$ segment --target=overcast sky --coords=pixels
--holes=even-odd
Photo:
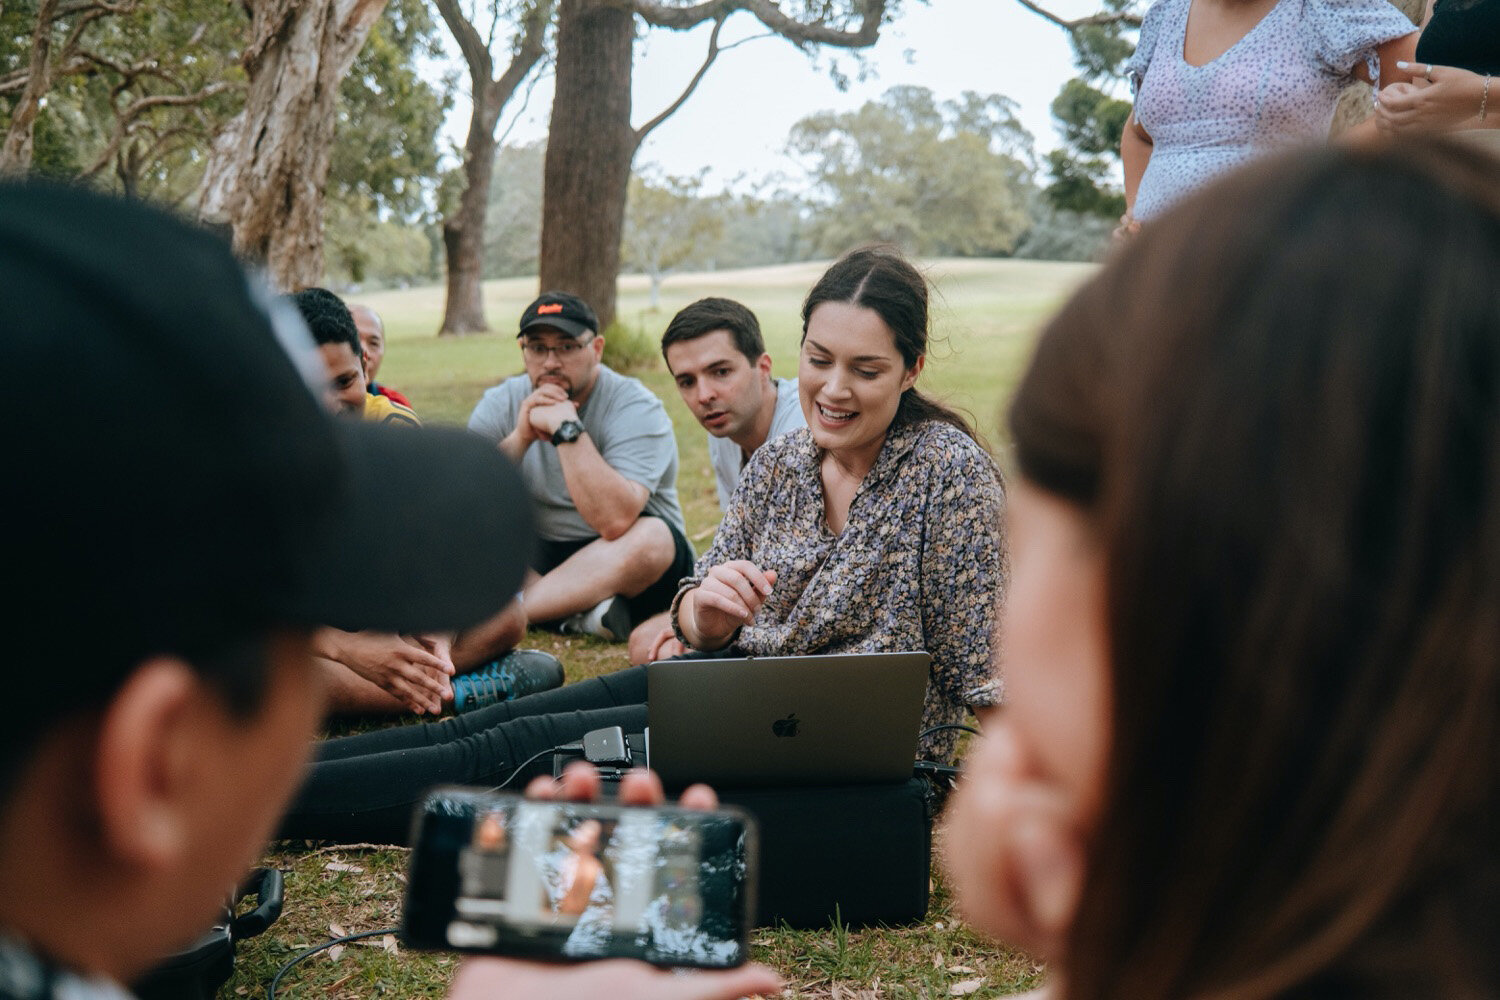
[[[1003,94],[1019,103],[1021,122],[1036,138],[1039,151],[1053,148],[1057,141],[1048,109],[1063,83],[1074,75],[1066,33],[1010,0],[907,0],[905,14],[882,30],[879,43],[866,55],[871,74],[840,92],[830,77],[827,64],[841,54],[827,49],[812,59],[779,37],[755,39],[721,55],[688,102],[649,136],[636,158],[636,167],[653,165],[670,174],[687,175],[708,167],[710,190],[730,184],[738,176],[753,182],[780,173],[797,187],[801,173],[784,149],[791,125],[816,110],[852,110],[897,85],[920,85],[933,91],[940,101],[968,91]],[[675,99],[703,59],[709,28],[684,33],[653,29],[637,42],[633,123],[640,125]],[[545,137],[551,101],[551,79],[541,79],[524,110],[519,110],[520,94],[502,119],[501,131],[511,126],[506,142],[521,142]],[[469,117],[466,77],[462,81],[448,125],[448,137],[461,146]],[[721,35],[721,45],[759,33],[760,23],[743,12],[731,18]],[[1053,0],[1051,9],[1066,17],[1098,10],[1092,0]],[[858,67],[844,52],[839,66],[851,76]]]

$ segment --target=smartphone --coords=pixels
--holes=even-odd
[[[719,968],[738,966],[748,960],[748,937],[755,910],[756,832],[752,817],[734,808],[705,812],[674,808],[528,800],[516,795],[449,786],[432,792],[417,813],[402,926],[403,937],[412,947],[574,961],[626,956],[663,966]]]

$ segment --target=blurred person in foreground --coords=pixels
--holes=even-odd
[[[311,341],[295,315],[250,284],[220,241],[142,205],[40,184],[0,184],[0,296],[29,304],[4,324],[0,353],[23,407],[0,433],[14,470],[0,505],[12,529],[0,544],[6,569],[27,583],[8,595],[4,613],[14,661],[0,764],[0,996],[12,1000],[90,1000],[127,997],[121,986],[205,928],[258,854],[297,781],[323,709],[309,641],[318,625],[412,631],[470,626],[515,594],[532,537],[517,473],[486,444],[458,432],[331,421],[314,395],[324,380]],[[775,975],[754,966],[719,975],[677,977],[633,962],[566,969],[494,960],[465,964],[454,997],[731,997],[776,987]],[[430,586],[402,591],[371,580],[354,557],[372,532],[387,540],[386,560]],[[111,388],[122,378],[133,387],[128,407]]]
[[[1009,411],[1020,481],[1010,495],[1012,575],[1003,631],[1008,703],[975,748],[947,821],[946,859],[962,910],[974,925],[1047,961],[1051,994],[1071,998],[1500,996],[1500,413],[1500,163],[1471,148],[1436,142],[1382,151],[1345,149],[1300,155],[1249,169],[1165,214],[1083,288],[1045,330]]]

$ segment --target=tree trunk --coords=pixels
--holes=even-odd
[[[472,110],[464,160],[465,185],[457,211],[443,223],[443,237],[447,266],[447,293],[440,335],[486,331],[488,327],[483,308],[482,277],[486,219],[496,153],[495,130],[502,110],[545,51],[546,28],[550,24],[554,0],[536,0],[523,10],[518,20],[519,31],[510,64],[498,78],[492,79],[493,61],[489,47],[494,34],[492,29],[489,40],[483,39],[455,0],[434,0],[463,54],[470,73]]]
[[[562,0],[559,6],[555,92],[544,171],[544,198],[539,268],[541,289],[567,291],[581,297],[595,309],[602,326],[608,326],[615,316],[617,278],[628,181],[637,140],[630,124],[634,25],[631,11],[605,5],[598,0]]]
[[[464,161],[465,185],[457,211],[444,221],[442,234],[447,263],[447,289],[444,315],[439,335],[447,335],[489,330],[484,313],[482,293],[482,278],[485,220],[492,180],[496,148],[494,130],[503,101],[491,107],[484,106],[491,91],[487,80],[474,87],[474,103]]]
[[[245,258],[264,265],[273,284],[288,291],[319,283],[323,275],[323,192],[329,171],[339,85],[388,0],[249,0],[252,13],[251,41],[244,58],[249,81],[245,108],[216,139],[199,197],[199,217],[207,223],[232,226],[235,250]]]
[[[50,87],[50,62],[52,23],[56,12],[57,0],[43,0],[39,7],[37,25],[33,34],[27,82],[14,107],[9,127],[0,146],[0,173],[26,173],[30,168],[33,150],[34,124],[40,109],[42,99]]]

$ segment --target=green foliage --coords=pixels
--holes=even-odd
[[[243,79],[238,57],[247,20],[238,5],[228,8],[217,0],[182,0],[170,5],[143,3],[126,13],[111,14],[88,22],[71,47],[67,44],[77,26],[78,12],[66,13],[52,24],[52,80],[34,131],[34,170],[60,177],[81,177],[126,193],[169,203],[181,202],[196,188],[211,138],[237,110]],[[0,18],[0,52],[14,56],[14,65],[27,66],[37,11],[35,2],[7,8]]]
[[[761,194],[725,195],[719,199],[723,229],[720,236],[690,263],[698,269],[735,268],[807,260],[818,251],[811,236],[808,209],[798,196],[782,190]]]
[[[644,327],[636,327],[617,319],[604,330],[605,344],[603,362],[618,372],[639,372],[661,367],[660,348],[659,340],[651,335]]]
[[[1132,108],[1130,102],[1117,99],[1091,86],[1081,79],[1076,78],[1068,81],[1050,106],[1064,141],[1073,149],[1086,154],[1099,155],[1112,153],[1119,149],[1123,130]]]
[[[1025,204],[1032,173],[1032,140],[1015,116],[1013,102],[1001,96],[967,93],[959,100],[938,104],[925,87],[894,87],[878,102],[870,102],[851,113],[820,112],[794,125],[789,147],[809,159],[809,170],[822,203],[812,222],[816,244],[823,253],[836,254],[851,246],[876,240],[896,243],[915,253],[971,256],[1009,253],[1028,222]]]
[[[454,79],[450,74],[435,87],[423,78],[424,64],[442,56],[439,30],[424,0],[390,0],[383,17],[377,22],[339,88],[337,139],[333,149],[328,194],[353,206],[362,197],[380,213],[411,221],[424,215],[430,206],[430,178],[436,177],[440,153],[438,139],[445,115],[451,106]]]
[[[45,105],[40,111],[33,125],[33,149],[31,171],[38,175],[61,180],[76,177],[82,168],[78,160],[77,150],[71,141],[66,126],[59,122],[58,112]]]
[[[504,146],[499,150],[492,175],[485,229],[485,276],[504,277],[537,273],[541,221],[545,141],[539,140],[522,146]]]
[[[394,220],[379,218],[371,205],[361,198],[329,199],[325,207],[325,261],[326,281],[335,287],[400,287],[431,280],[441,272],[434,268],[430,243],[426,231]]]
[[[651,278],[654,300],[664,275],[681,265],[702,247],[715,241],[723,234],[722,197],[702,196],[702,172],[697,177],[676,177],[659,173],[645,178],[638,173],[630,182],[621,254],[625,264],[643,271]]]
[[[1033,223],[1017,245],[1015,256],[1029,259],[1060,261],[1095,261],[1101,259],[1108,248],[1117,215],[1091,212],[1083,213],[1059,208],[1052,204],[1047,193],[1038,192],[1032,209]]]
[[[1117,78],[1122,74],[1124,64],[1133,53],[1135,46],[1118,25],[1083,25],[1073,32],[1070,40],[1074,51],[1075,64],[1087,81],[1102,82]],[[1130,4],[1110,0],[1105,6],[1106,10],[1114,11],[1128,8]]]
[[[130,12],[96,19],[82,33],[78,53],[60,51],[73,20],[64,17],[53,29],[55,75],[35,127],[33,169],[53,176],[90,179],[99,185],[169,204],[186,202],[198,189],[214,137],[243,106],[245,77],[240,60],[249,25],[243,5],[213,0],[174,0],[171,4],[141,3]],[[427,220],[439,158],[438,134],[450,101],[448,79],[435,86],[423,80],[425,64],[441,55],[437,26],[423,0],[392,0],[341,85],[326,208],[330,247],[329,276],[331,281],[401,282],[431,277],[431,248],[425,233],[409,225]],[[25,66],[36,15],[36,2],[0,4],[0,64]],[[9,104],[0,100],[0,114],[8,121]]]
[[[1082,25],[1070,33],[1075,63],[1082,76],[1068,81],[1050,107],[1064,146],[1048,155],[1049,184],[1045,193],[1051,208],[1078,216],[1117,217],[1124,212],[1124,198],[1113,180],[1122,132],[1131,112],[1131,103],[1112,96],[1105,88],[1115,88],[1135,47],[1128,23]],[[1134,0],[1104,0],[1102,7],[1104,13],[1130,12]]]
[[[1124,212],[1124,197],[1113,185],[1111,175],[1123,131],[1131,111],[1131,103],[1114,98],[1078,78],[1067,82],[1050,107],[1065,145],[1047,155],[1049,184],[1045,192],[1052,207],[1068,212],[1114,219]]]
[[[336,286],[402,286],[431,279],[442,272],[430,235],[439,169],[439,132],[452,100],[453,77],[446,77],[435,86],[424,79],[424,65],[442,55],[438,26],[423,0],[391,0],[340,85],[336,130],[325,202],[326,281]]]
[[[1048,172],[1052,182],[1045,190],[1046,198],[1055,208],[1066,211],[1115,219],[1125,212],[1124,194],[1113,188],[1108,179],[1111,162],[1103,157],[1070,156],[1065,150],[1055,150],[1048,154]]]

